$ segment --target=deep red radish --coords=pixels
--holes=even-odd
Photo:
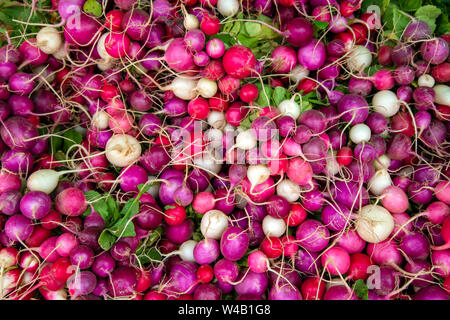
[[[189,114],[193,119],[202,120],[206,119],[209,113],[209,106],[208,102],[205,98],[199,97],[193,100],[192,100],[188,103],[187,110]]]
[[[253,84],[247,84],[243,86],[240,89],[239,95],[241,100],[245,102],[250,104],[257,99],[257,98],[259,94],[258,88]]]
[[[210,14],[205,14],[200,24],[200,28],[206,35],[210,36],[214,35],[220,31],[220,21],[218,17],[209,15]]]
[[[197,270],[197,279],[202,283],[208,283],[213,280],[214,276],[214,272],[213,268],[210,265],[206,264],[202,264]]]
[[[269,258],[274,259],[280,257],[283,253],[283,245],[280,239],[276,237],[268,237],[263,240],[260,247],[263,252]]]
[[[60,257],[62,258],[59,258],[52,264],[51,271],[55,280],[61,282],[66,282],[69,278],[71,276],[75,273],[76,269],[76,266],[73,266],[69,259],[64,257]]]
[[[306,218],[307,214],[305,210],[300,204],[296,203],[292,203],[290,208],[290,212],[288,216],[289,217],[284,218],[285,221],[288,226],[297,226],[301,224]]]
[[[350,256],[350,264],[348,272],[349,277],[353,280],[355,281],[360,279],[365,280],[370,276],[368,268],[373,264],[370,258],[370,257],[365,254],[361,253],[355,253]]]
[[[229,48],[225,53],[222,59],[222,62],[225,70],[229,75],[238,79],[242,79],[248,77],[255,68],[256,60],[254,55],[252,51],[248,48],[242,45],[236,45]]]
[[[316,277],[312,277],[314,278],[309,278],[304,281],[301,286],[301,291],[302,295],[305,300],[321,300],[326,290],[326,285],[324,281]]]
[[[140,293],[144,292],[150,288],[151,284],[151,273],[145,270],[140,270],[136,272],[138,273],[138,278],[136,288],[136,292],[140,292]]]
[[[168,225],[174,226],[179,225],[185,220],[186,216],[186,210],[182,206],[175,204],[170,207],[172,208],[167,209],[164,214],[164,219]]]

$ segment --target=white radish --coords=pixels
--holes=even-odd
[[[281,237],[286,231],[286,224],[284,220],[275,218],[269,215],[266,215],[263,220],[262,223],[262,227],[264,234],[268,237]]]
[[[104,71],[109,70],[113,68],[117,60],[118,59],[114,59],[110,58],[108,59],[100,59],[96,61],[96,64],[99,70]]]
[[[257,141],[250,130],[246,130],[239,133],[236,138],[236,143],[235,147],[236,147],[243,150],[248,150],[252,149],[256,147]]]
[[[428,87],[432,88],[435,84],[435,80],[431,75],[427,74],[422,74],[418,79],[418,84],[419,86]]]
[[[219,240],[224,232],[228,227],[228,219],[226,215],[222,211],[216,210],[211,210],[206,212],[202,218],[200,225],[200,230],[202,234],[205,238],[213,238],[211,239]]]
[[[355,45],[352,49],[349,54],[347,60],[347,67],[351,70],[349,71],[355,72],[357,73],[362,71],[371,65],[372,61],[372,55],[370,51],[365,47],[360,45]]]
[[[290,116],[296,120],[299,117],[300,113],[300,106],[294,101],[290,99],[289,100],[285,100],[281,102],[278,106],[278,108],[281,114],[284,115]]]
[[[53,54],[54,57],[59,60],[63,60],[67,57],[67,53],[64,45],[60,45],[62,46],[55,52]]]
[[[247,170],[247,177],[251,184],[251,187],[250,192],[252,191],[255,186],[262,183],[267,180],[270,176],[270,170],[266,165],[260,164],[258,165],[250,165]]]
[[[197,82],[196,89],[197,93],[204,98],[209,98],[213,97],[217,93],[218,87],[216,81],[211,80],[207,78],[202,78]]]
[[[368,182],[368,191],[377,196],[381,195],[385,188],[393,184],[392,183],[391,177],[389,173],[386,169],[378,169],[370,179]]]
[[[300,198],[301,189],[300,186],[289,179],[285,179],[278,183],[278,184],[276,188],[277,195],[279,195],[283,197],[288,201],[292,203],[296,201]]]
[[[387,239],[390,235],[394,229],[394,220],[391,214],[384,207],[376,205],[367,205],[360,209],[358,218],[356,222],[356,230],[358,234],[361,238],[367,242],[372,243],[378,243]]]
[[[217,3],[217,10],[225,17],[230,17],[235,15],[239,10],[239,1],[237,0],[218,0]]]
[[[328,154],[328,156],[326,160],[326,171],[328,175],[333,176],[339,173],[340,167],[340,166],[336,159],[334,150],[333,152],[331,149],[327,154]]]
[[[108,128],[109,126],[109,115],[105,111],[99,111],[95,112],[92,118],[91,122],[94,127],[100,130],[103,130]]]
[[[371,131],[369,127],[365,124],[362,123],[354,125],[350,130],[349,135],[351,141],[356,144],[363,142],[367,142],[370,140],[371,136]]]
[[[211,127],[215,129],[219,129],[219,130],[223,128],[227,122],[226,123],[225,115],[223,112],[215,111],[210,111],[207,118],[207,122]]]
[[[175,96],[181,99],[186,100],[193,100],[197,95],[196,89],[198,81],[192,78],[178,76],[174,78],[172,82],[169,86],[164,89],[168,90],[172,90]]]
[[[57,52],[61,47],[63,43],[62,38],[59,32],[56,28],[47,26],[40,29],[36,36],[36,43],[40,50],[47,54],[53,54]]]
[[[399,110],[401,104],[395,93],[389,90],[381,90],[374,95],[372,99],[372,104],[375,111],[381,114],[387,118],[395,115]]]
[[[374,165],[377,170],[384,169],[385,169],[389,168],[391,159],[385,154],[381,155],[381,156],[374,160]]]
[[[197,242],[193,240],[188,240],[186,241],[180,245],[179,251],[179,255],[182,260],[185,261],[196,262],[193,254],[195,246],[197,245]]]
[[[435,93],[435,97],[434,101],[438,104],[444,105],[446,106],[450,106],[450,87],[446,85],[442,84],[439,84],[433,87]]]
[[[142,149],[140,144],[138,140],[130,135],[124,134],[116,134],[111,137],[108,141],[105,148],[105,153],[106,157],[110,163],[116,166],[121,167],[125,167],[130,165],[137,161],[141,155]]]
[[[303,66],[299,64],[293,69],[292,69],[289,75],[289,79],[295,83],[297,83],[309,76],[309,70],[307,69]]]
[[[185,18],[184,19],[184,26],[187,32],[188,31],[198,29],[200,25],[198,18],[194,15],[192,14],[186,14]]]
[[[105,46],[105,40],[109,33],[104,33],[98,40],[96,48],[98,53],[101,58],[105,60],[109,60],[113,58],[107,53]]]
[[[214,148],[218,148],[222,146],[223,144],[223,133],[221,130],[213,128],[211,128],[206,131],[205,132],[205,139],[207,143],[208,141],[208,146]]]
[[[219,173],[222,167],[222,166],[221,162],[217,159],[213,157],[213,156],[210,152],[206,151],[199,155],[195,157],[194,158],[194,164],[198,167],[205,170],[210,174],[208,175],[212,175],[211,172],[217,174]]]
[[[27,180],[27,187],[29,191],[40,191],[49,194],[55,190],[58,184],[59,178],[64,172],[58,172],[54,170],[48,169],[42,169],[32,173]]]

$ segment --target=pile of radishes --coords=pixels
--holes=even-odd
[[[426,22],[412,18],[398,39],[384,38],[382,19],[376,12],[362,12],[360,0],[155,0],[148,3],[134,0],[54,0],[52,9],[60,19],[21,40],[7,37],[7,44],[0,48],[0,299],[26,300],[30,299],[241,300],[389,300],[393,299],[450,300],[450,59],[449,48],[450,34],[437,36]]]

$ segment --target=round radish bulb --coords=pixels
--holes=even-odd
[[[200,230],[202,234],[205,238],[209,238],[213,239],[218,240],[220,239],[223,233],[228,227],[228,219],[226,215],[222,211],[216,210],[211,210],[204,214],[202,218],[200,226]]]
[[[286,224],[284,220],[282,219],[275,218],[269,215],[266,215],[263,220],[262,225],[263,230],[264,234],[268,237],[280,237],[285,234],[286,230]]]
[[[106,144],[105,151],[106,156],[109,162],[114,165],[120,167],[125,167],[130,165],[137,161],[141,155],[142,149],[138,140],[130,135],[124,134],[116,134],[110,138]]]
[[[359,211],[359,215],[356,224],[356,230],[359,236],[366,241],[370,243],[378,243],[386,240],[394,229],[394,220],[390,213],[384,208],[380,206],[376,205],[366,205]]]
[[[360,45],[355,45],[352,49],[349,54],[347,60],[347,66],[350,70],[351,71],[357,73],[361,72],[372,64],[372,55],[370,51],[365,47]]]
[[[44,53],[49,54],[53,54],[57,52],[61,48],[62,44],[62,40],[59,31],[53,27],[44,27],[37,33],[36,38],[36,44]]]

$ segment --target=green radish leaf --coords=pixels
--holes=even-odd
[[[146,253],[149,258],[153,260],[160,261],[162,260],[162,256],[161,255],[156,248],[150,248]]]
[[[274,106],[278,106],[282,101],[286,99],[286,94],[287,90],[284,87],[278,86],[279,87],[275,87],[275,88],[272,95],[273,103],[274,101]]]
[[[63,137],[67,138],[64,140],[63,149],[64,152],[67,152],[70,148],[72,146],[75,144],[79,144],[81,143],[83,138],[81,134],[74,129],[67,130],[69,131],[64,132]]]
[[[431,5],[426,5],[421,7],[416,11],[415,16],[417,19],[425,22],[429,24],[432,32],[436,29],[436,19],[441,15],[442,11],[442,10],[435,6]]]
[[[261,33],[262,29],[261,25],[260,23],[252,22],[245,22],[244,25],[245,29],[247,33],[250,37],[255,37],[259,35]]]
[[[87,202],[92,202],[97,201],[102,198],[101,194],[93,190],[90,190],[86,192],[85,191],[84,195],[86,199]]]
[[[270,28],[262,24],[260,24],[261,28],[261,31],[259,35],[260,39],[264,40],[274,39],[280,37],[282,36],[277,32]],[[261,21],[268,24],[268,25],[272,26],[277,29],[278,29],[278,27],[276,23],[275,26],[272,20],[272,19],[268,17],[263,15],[258,15],[257,20]]]
[[[384,68],[382,65],[378,65],[379,64],[375,65],[372,65],[366,68],[364,71],[368,76],[372,76],[378,71]]]
[[[247,36],[241,33],[237,36],[237,37],[240,43],[245,46],[251,49],[255,47],[256,47],[257,44],[259,40],[256,36],[256,38],[250,38]]]
[[[314,24],[317,29],[322,30],[326,29],[329,24],[329,22],[325,21],[319,21],[313,20]]]
[[[353,289],[358,297],[363,300],[368,300],[368,288],[364,281],[365,280],[360,279],[356,281],[353,286]]]
[[[102,7],[100,3],[95,0],[87,0],[84,5],[83,8],[83,10],[84,12],[92,14],[98,17],[100,17],[102,14]]]
[[[91,210],[92,211],[90,206],[87,206],[86,210],[81,214],[82,217],[86,217],[91,214]]]
[[[270,106],[270,98],[272,95],[272,91],[273,91],[272,87],[268,85],[264,85],[264,91],[262,86],[260,83],[256,83],[258,84],[254,84],[258,87],[259,92],[258,99],[254,103],[262,107]]]
[[[408,12],[412,12],[417,10],[418,9],[422,6],[422,0],[400,0],[399,3],[399,7],[403,10]]]
[[[159,227],[154,230],[153,231],[149,237],[148,237],[146,245],[149,246],[150,246],[160,238],[163,232],[163,228],[161,227]]]
[[[108,229],[104,229],[100,235],[98,241],[98,242],[100,246],[103,250],[107,251],[112,247],[116,240],[116,237],[109,232]]]

